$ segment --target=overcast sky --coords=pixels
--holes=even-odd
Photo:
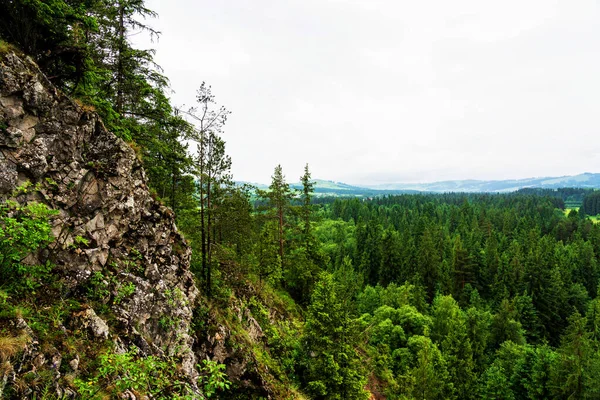
[[[211,85],[218,102],[232,111],[223,136],[232,159],[235,180],[269,183],[274,167],[280,162],[289,182],[297,181],[307,161],[314,177],[358,184],[400,182],[422,182],[453,179],[496,179],[567,175],[600,170],[600,2],[595,0],[557,1],[545,0],[461,1],[343,0],[150,0],[146,4],[160,15],[148,23],[163,33],[155,46],[157,59],[171,83],[175,105],[193,105],[196,90],[204,80]]]

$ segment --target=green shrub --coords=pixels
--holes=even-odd
[[[135,291],[136,289],[135,283],[129,282],[128,283],[120,285],[119,286],[117,290],[117,295],[114,300],[115,305],[116,304],[120,304],[124,298],[131,296]]]
[[[89,298],[101,301],[106,301],[110,295],[110,291],[109,289],[110,285],[107,279],[101,271],[95,271],[90,278],[88,284],[88,296]]]
[[[52,266],[48,261],[41,265],[30,265],[23,262],[26,256],[51,243],[53,239],[49,219],[58,212],[50,209],[44,204],[33,202],[23,205],[10,200],[0,205],[0,283],[2,289],[9,293],[20,293],[24,291],[34,291],[42,282],[48,278]]]
[[[111,351],[101,354],[98,358],[98,367],[96,373],[87,377],[76,378],[74,382],[76,388],[81,397],[87,399],[100,399],[108,397],[117,398],[124,392],[129,390],[141,395],[150,396],[155,399],[191,399],[195,398],[189,383],[179,379],[175,360],[171,358],[161,358],[153,356],[142,357],[133,349],[126,353],[118,354]]]
[[[227,378],[225,371],[224,373],[225,366],[224,364],[220,364],[215,361],[209,360],[203,360],[203,366],[199,366],[203,374],[200,376],[199,381],[204,390],[204,395],[209,398],[219,392],[229,389],[231,383]]]

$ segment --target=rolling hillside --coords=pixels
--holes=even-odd
[[[347,196],[370,197],[381,195],[424,192],[442,193],[447,192],[467,192],[471,193],[482,192],[510,192],[525,188],[535,188],[552,189],[569,187],[576,188],[589,188],[600,189],[600,173],[584,173],[580,175],[556,177],[530,178],[513,180],[460,180],[425,183],[396,183],[377,185],[357,186],[344,183],[320,179],[315,179],[315,196]],[[248,183],[260,189],[268,189],[268,184]],[[298,190],[302,188],[301,182],[291,183],[290,187]],[[241,185],[249,182],[237,182]]]
[[[524,188],[542,188],[549,189],[569,187],[586,188],[600,188],[600,174],[596,173],[585,173],[573,176],[530,178],[514,180],[465,180],[445,181],[429,183],[397,183],[381,185],[369,186],[371,188],[381,190],[412,190],[428,192],[506,192],[515,191]]]

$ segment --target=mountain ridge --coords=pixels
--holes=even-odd
[[[586,172],[576,175],[567,175],[556,177],[536,177],[517,179],[493,180],[477,180],[473,179],[438,181],[427,183],[396,183],[377,185],[367,185],[366,187],[371,189],[386,190],[410,190],[440,192],[456,191],[467,192],[510,192],[525,188],[536,188],[555,189],[565,187],[590,188],[600,188],[600,173],[595,173]]]
[[[536,177],[517,179],[493,180],[482,180],[472,179],[439,181],[419,183],[398,183],[355,185],[333,180],[313,179],[315,183],[315,194],[320,195],[344,195],[367,196],[407,193],[430,192],[440,193],[449,192],[489,193],[498,192],[510,192],[525,188],[532,188],[555,189],[567,187],[600,189],[600,173],[585,172],[577,175],[567,175],[556,177]],[[238,181],[237,184],[249,184],[261,189],[268,189],[268,185],[264,184]],[[295,189],[301,189],[303,185],[299,182],[294,182],[289,185]]]

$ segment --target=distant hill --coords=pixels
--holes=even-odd
[[[356,186],[328,180],[315,179],[315,196],[347,196],[370,197],[393,194],[428,192],[442,193],[447,192],[510,192],[525,188],[532,188],[553,189],[569,187],[576,188],[595,188],[600,189],[600,173],[585,173],[573,176],[532,178],[513,180],[464,180],[444,181],[428,183],[396,183],[380,185]],[[268,185],[253,183],[248,183],[260,189],[268,189]],[[295,189],[302,190],[302,184],[298,182],[289,185]],[[249,182],[236,182],[240,184]]]
[[[365,188],[356,186],[349,185],[341,182],[329,181],[331,180],[314,179],[313,181],[315,184],[315,189],[324,190],[335,190],[348,191],[365,190]],[[299,182],[290,185],[295,188],[302,188],[302,184]]]
[[[314,191],[314,195],[318,197],[332,196],[334,197],[343,196],[366,197],[372,197],[391,194],[418,193],[416,190],[406,190],[400,189],[384,190],[350,185],[345,183],[319,179],[314,179],[315,184]],[[264,184],[239,181],[235,183],[239,185],[248,184],[254,186],[259,189],[264,190],[268,190],[268,185]],[[302,185],[300,182],[290,183],[290,188],[298,190],[302,190]]]
[[[315,196],[346,196],[367,197],[371,197],[389,194],[416,193],[419,191],[412,190],[398,189],[384,190],[375,188],[361,187],[333,181],[318,179],[314,179],[315,185],[314,190]],[[302,189],[302,184],[298,182],[290,184],[290,187],[300,190]]]
[[[530,178],[513,180],[463,180],[445,181],[429,183],[399,183],[368,186],[370,188],[378,190],[411,190],[427,192],[506,192],[515,191],[524,188],[539,188],[552,189],[568,187],[583,188],[600,188],[600,173],[584,173],[573,176]]]

